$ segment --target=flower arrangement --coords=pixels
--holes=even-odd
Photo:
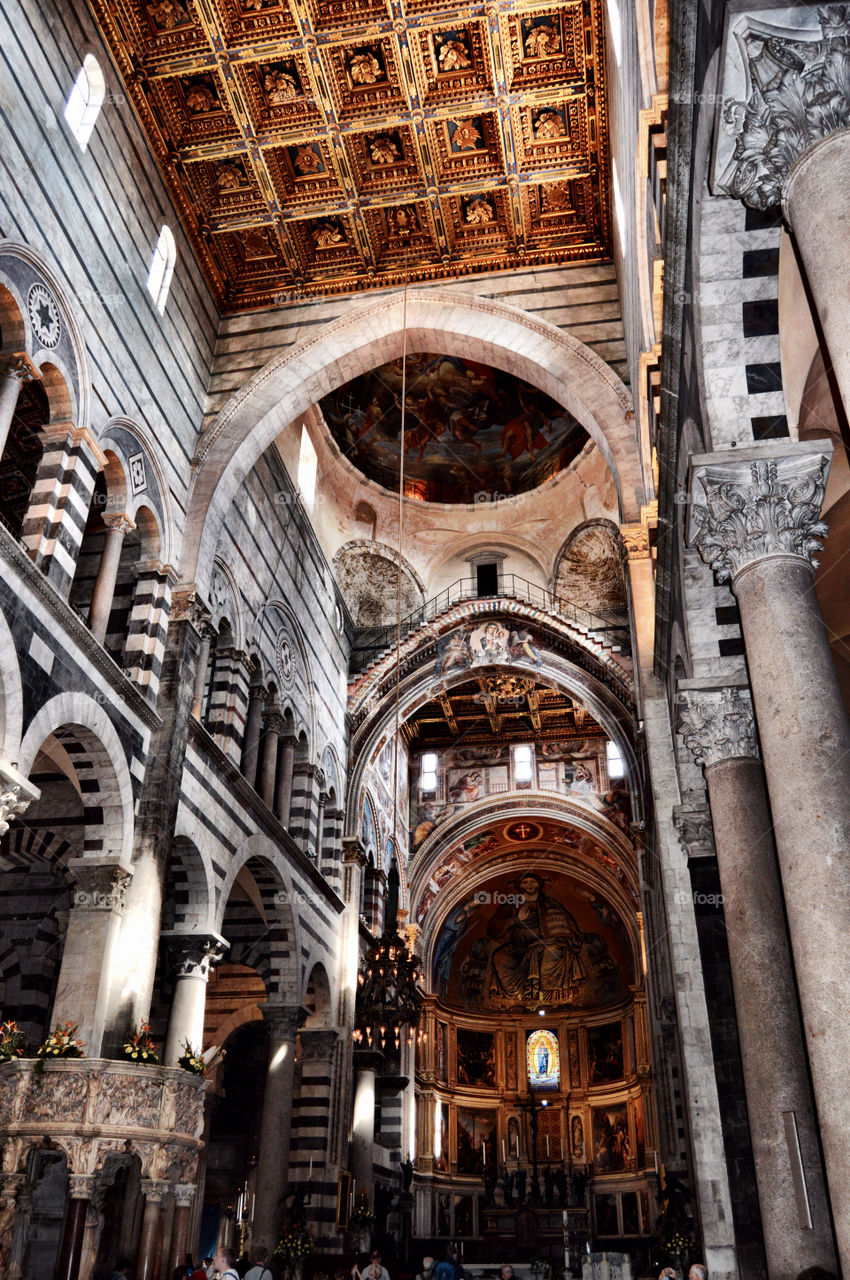
[[[365,1194],[360,1194],[350,1216],[350,1225],[361,1228],[373,1228],[375,1221],[375,1217],[369,1208]]]
[[[202,1077],[206,1075],[206,1065],[203,1056],[192,1048],[187,1039],[184,1043],[184,1052],[178,1060],[177,1065],[190,1073],[198,1075]]]
[[[540,1255],[535,1255],[531,1260],[529,1265],[533,1276],[542,1278],[548,1275],[551,1264],[551,1260],[548,1256]]]
[[[303,1259],[314,1251],[314,1243],[305,1224],[294,1224],[288,1227],[274,1251],[274,1257],[279,1261],[282,1271],[289,1276],[293,1276],[299,1272]]]
[[[123,1055],[125,1060],[153,1065],[159,1065],[160,1060],[157,1051],[157,1047],[150,1034],[150,1023],[142,1022],[138,1030],[133,1032],[123,1046]]]
[[[7,1062],[22,1057],[25,1041],[25,1033],[19,1029],[14,1021],[5,1021],[0,1026],[0,1062]]]
[[[43,1060],[58,1058],[69,1058],[76,1059],[85,1057],[82,1040],[76,1039],[77,1025],[68,1021],[62,1026],[58,1025],[45,1041],[36,1051],[36,1057]]]

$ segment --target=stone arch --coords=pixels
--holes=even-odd
[[[325,779],[325,790],[329,793],[333,792],[336,798],[337,805],[341,806],[343,799],[343,776],[338,756],[332,745],[328,743],[323,749],[321,755],[320,766]]]
[[[309,1030],[332,1027],[333,1023],[333,1010],[336,1004],[325,965],[320,961],[310,966],[306,979],[302,1004],[309,1011],[305,1026]]]
[[[341,594],[357,629],[383,628],[394,623],[397,617],[399,556],[397,550],[386,544],[372,540],[354,539],[341,546],[333,557],[333,569]],[[415,569],[405,557],[401,560],[402,586],[401,617],[405,618],[416,611],[426,601],[425,587]]]
[[[145,430],[132,420],[123,416],[117,415],[109,419],[98,438],[99,447],[105,452],[111,448],[120,459],[125,475],[129,478],[123,510],[134,520],[137,509],[143,504],[151,507],[156,515],[161,539],[160,559],[170,564],[175,554],[175,539],[174,520],[169,487],[155,447]]]
[[[251,837],[234,853],[226,876],[220,887],[215,917],[215,929],[226,937],[231,946],[228,962],[244,963],[256,968],[263,978],[270,1000],[293,1004],[301,988],[298,958],[300,954],[298,922],[292,907],[292,892],[284,859],[272,842],[260,834]],[[254,940],[254,952],[249,946],[245,951],[261,961],[259,966],[240,956],[234,941],[223,928],[225,910],[238,876],[246,867],[257,887],[254,903],[263,922],[263,933]]]
[[[405,339],[401,293],[360,306],[273,359],[234,395],[202,438],[197,455],[187,515],[182,573],[204,590],[211,572],[212,556],[225,516],[251,468],[279,434],[331,389],[383,362],[400,357]],[[618,489],[622,519],[637,520],[644,495],[632,401],[626,388],[605,363],[574,337],[507,304],[438,290],[412,290],[407,296],[407,350],[416,352],[436,349],[504,369],[544,391],[576,417],[602,452]]]
[[[291,710],[297,736],[303,735],[307,741],[307,759],[311,759],[310,752],[316,749],[316,717],[313,696],[314,685],[306,646],[301,628],[293,612],[285,602],[277,598],[267,602],[264,608],[264,616],[273,630],[275,663],[269,677],[280,691],[280,700],[282,708]],[[290,678],[281,657],[281,642],[284,638],[289,642],[292,653],[292,673]],[[279,620],[275,621],[275,612]]]
[[[0,751],[3,759],[12,762],[18,760],[23,727],[23,694],[19,662],[13,636],[4,615],[0,612]]]
[[[93,834],[89,844],[99,841],[103,855],[119,856],[126,865],[131,864],[133,844],[133,799],[132,782],[124,751],[117,733],[104,708],[86,694],[66,692],[55,697],[41,707],[28,727],[20,748],[20,769],[28,776],[42,743],[52,734],[67,748],[72,748],[74,766],[81,783],[87,820]]]
[[[178,823],[178,830],[173,842],[167,880],[166,901],[173,913],[172,928],[182,931],[193,931],[202,932],[210,927],[215,905],[214,877],[210,863],[189,835],[180,831],[182,824]]]
[[[603,519],[592,519],[573,529],[556,555],[552,578],[552,590],[554,595],[596,616],[628,626],[628,608],[625,576],[619,529],[613,522]]]
[[[5,285],[0,284],[0,348],[4,354],[23,350],[26,342],[26,328],[21,310],[16,299]]]
[[[246,631],[241,597],[235,575],[230,566],[220,557],[216,555],[211,583],[210,599],[211,621],[213,629],[218,631],[223,618],[230,623],[233,643],[236,648],[242,651],[245,647],[245,635]]]

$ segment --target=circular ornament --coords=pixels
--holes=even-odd
[[[57,347],[61,334],[61,325],[58,306],[48,288],[39,282],[31,286],[27,298],[27,311],[34,335],[41,347],[51,349]]]

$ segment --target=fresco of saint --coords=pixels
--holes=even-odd
[[[539,1004],[562,1004],[585,983],[588,975],[581,954],[585,938],[572,914],[558,902],[544,893],[542,877],[529,871],[517,881],[517,888],[524,900],[507,915],[496,912],[488,925],[488,935],[497,939],[507,936],[491,953],[490,995],[527,1007],[535,1007]]]

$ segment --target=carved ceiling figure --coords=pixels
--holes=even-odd
[[[400,151],[394,139],[388,135],[382,135],[369,141],[369,152],[372,163],[378,165],[386,165],[394,163],[400,158]]]
[[[477,149],[483,140],[480,132],[474,123],[470,120],[456,121],[456,126],[452,139],[452,144],[459,150]]]
[[[266,71],[264,79],[264,88],[270,105],[275,106],[285,105],[294,101],[298,95],[298,85],[296,80],[292,75],[281,69]]]
[[[493,222],[495,216],[492,206],[488,200],[479,197],[470,201],[466,209],[465,218],[466,222],[470,224],[480,224]]]
[[[184,7],[175,0],[157,0],[156,4],[147,5],[147,11],[156,26],[161,30],[171,30],[181,25],[188,23],[189,19]]]
[[[440,46],[438,56],[440,71],[446,72],[469,69],[473,64],[467,48],[462,41],[455,39],[447,39]]]
[[[325,225],[315,228],[313,232],[313,242],[316,249],[330,248],[344,242],[344,236],[338,226],[331,224],[325,224]]]
[[[554,111],[543,111],[537,118],[534,125],[535,139],[553,139],[565,136],[565,130],[563,120],[560,114]]]
[[[547,191],[549,207],[556,210],[562,210],[567,209],[570,205],[568,184],[564,181],[560,181],[551,184]]]
[[[297,147],[294,159],[294,166],[301,175],[314,174],[322,171],[324,167],[320,158],[308,143]]]
[[[533,28],[526,37],[525,46],[526,56],[537,58],[548,57],[560,52],[561,48],[560,36],[556,28],[549,24],[542,24]]]
[[[245,185],[245,178],[241,167],[234,162],[226,161],[219,164],[216,171],[216,180],[220,191],[230,191],[235,190]]]
[[[349,70],[353,83],[361,85],[371,85],[384,78],[384,73],[379,61],[372,52],[362,51],[349,56]]]
[[[391,209],[388,214],[388,223],[391,233],[402,238],[406,238],[418,229],[418,221],[416,211],[413,206],[408,205],[395,209]]]
[[[186,92],[185,102],[189,111],[194,114],[204,114],[217,108],[219,104],[215,93],[207,86],[203,84],[195,84]]]

